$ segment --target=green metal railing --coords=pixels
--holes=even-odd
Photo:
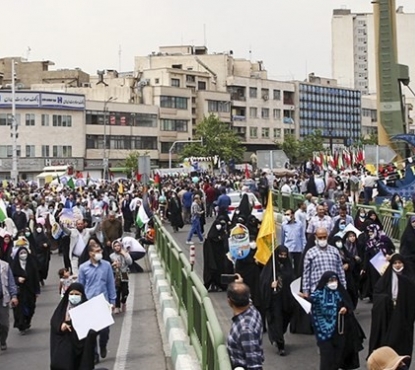
[[[232,369],[225,343],[225,337],[218,320],[211,300],[206,289],[197,274],[192,270],[192,266],[179,246],[157,217],[155,217],[156,243],[156,248],[159,255],[168,280],[171,286],[173,296],[179,308],[179,313],[185,324],[189,338],[201,365],[203,370],[230,370]]]
[[[394,210],[381,207],[382,206],[357,204],[352,209],[354,217],[359,208],[363,208],[366,210],[374,210],[377,214],[383,225],[384,231],[389,237],[396,241],[399,241],[406,227],[408,220],[411,216],[415,216],[415,213]],[[305,200],[304,196],[300,194],[292,194],[282,193],[278,191],[273,191],[273,203],[275,211],[282,213],[288,208],[296,210],[299,204]]]

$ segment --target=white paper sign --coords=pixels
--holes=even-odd
[[[80,340],[86,338],[90,330],[99,331],[114,324],[114,320],[111,313],[111,309],[103,294],[101,294],[74,308],[68,311],[71,318],[73,326]]]
[[[300,291],[301,287],[301,278],[298,278],[292,282],[290,286],[291,292],[295,299],[301,306],[308,315],[311,311],[311,303],[305,299],[299,296]]]
[[[389,262],[384,255],[382,251],[379,251],[370,261],[370,262],[379,273],[382,276],[389,265]]]

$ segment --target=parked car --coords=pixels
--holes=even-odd
[[[261,204],[257,198],[253,193],[245,193],[248,194],[249,199],[252,206],[252,210],[251,214],[255,216],[259,221],[262,221],[263,215],[264,210]],[[231,220],[235,211],[235,210],[239,205],[243,195],[243,193],[239,192],[232,192],[227,194],[231,199],[231,204],[228,209],[228,215]]]

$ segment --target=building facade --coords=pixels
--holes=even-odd
[[[42,172],[44,167],[53,166],[72,165],[80,170],[84,170],[85,148],[85,99],[82,95],[31,91],[17,91],[16,96],[16,122],[18,126],[17,149],[19,178],[30,180],[35,179],[36,175]],[[11,137],[12,111],[12,96],[10,91],[0,90],[0,135],[2,139],[0,145],[0,176],[8,179],[12,166],[12,153],[13,141]]]

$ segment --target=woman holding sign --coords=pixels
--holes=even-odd
[[[90,370],[94,369],[94,358],[95,354],[94,350],[97,334],[91,330],[85,339],[79,340],[77,334],[74,330],[68,313],[71,309],[80,305],[87,301],[83,285],[79,283],[74,283],[70,285],[55,311],[51,319],[50,348],[51,370]]]

